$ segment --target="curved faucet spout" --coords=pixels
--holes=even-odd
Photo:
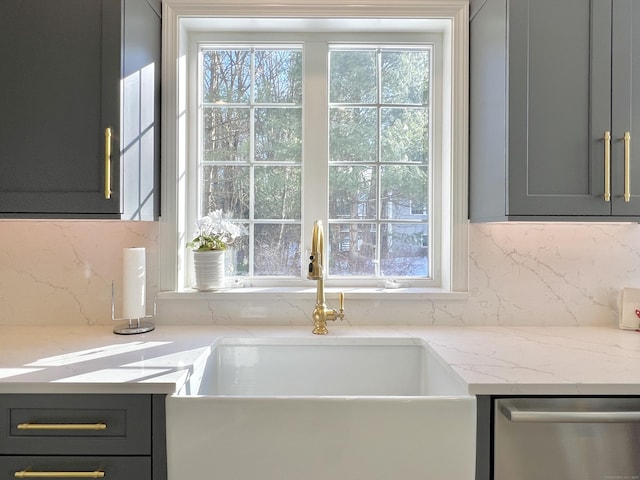
[[[333,321],[344,318],[344,294],[340,292],[340,305],[339,310],[328,308],[325,302],[323,258],[324,256],[324,235],[322,221],[315,220],[312,236],[312,244],[308,274],[307,278],[313,280],[317,280],[317,288],[316,303],[312,315],[314,323],[313,334],[327,334],[328,332],[326,325],[327,321]]]
[[[316,220],[313,227],[312,240],[308,278],[312,280],[321,280],[324,276],[323,265],[324,243],[324,238],[323,225],[321,220]]]

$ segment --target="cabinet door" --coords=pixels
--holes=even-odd
[[[126,220],[153,220],[158,218],[160,197],[159,193],[160,149],[160,86],[161,26],[160,7],[158,1],[150,2],[143,0],[127,0],[123,2],[124,10],[122,57],[122,109],[120,135],[120,166],[122,170],[121,183],[119,190],[122,208],[122,218]]]
[[[113,194],[110,199],[105,199],[105,128],[119,126],[119,96],[121,15],[119,0],[1,0],[0,6],[0,61],[3,71],[0,84],[0,214],[24,213],[39,214],[118,214],[120,210],[118,161],[112,162]],[[118,159],[118,140],[114,137],[112,158]]]
[[[614,173],[612,183],[613,215],[640,215],[640,54],[640,4],[633,0],[615,0],[613,4],[612,109],[612,126],[611,130],[612,140],[612,169]],[[625,189],[629,193],[625,199]]]
[[[610,128],[610,102],[611,0],[510,0],[509,4],[508,71],[508,216],[553,216],[610,215],[611,203],[603,200],[605,178],[603,133]]]
[[[27,455],[43,454],[48,455],[150,455],[152,450],[151,441],[151,424],[152,412],[150,395],[143,395],[23,394],[5,394],[0,396],[0,454]]]

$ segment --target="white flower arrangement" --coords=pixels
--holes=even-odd
[[[196,235],[193,240],[187,243],[187,246],[195,251],[224,250],[235,241],[236,238],[246,234],[246,230],[241,226],[230,221],[223,216],[222,210],[216,210],[197,220],[195,224],[196,228]]]

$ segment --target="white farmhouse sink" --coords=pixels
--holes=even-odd
[[[233,340],[223,340],[215,345],[198,391],[202,395],[285,396],[398,396],[451,395],[464,393],[463,388],[456,382],[455,375],[435,357],[423,342],[409,339],[285,339],[239,339]]]
[[[169,480],[188,478],[261,479],[348,480],[362,478],[369,480],[408,479],[434,480],[441,479],[474,480],[476,410],[475,397],[469,395],[455,373],[434,354],[426,343],[419,339],[343,338],[323,337],[304,339],[224,339],[212,345],[210,355],[195,370],[181,392],[167,399],[167,436]]]

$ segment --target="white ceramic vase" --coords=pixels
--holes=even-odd
[[[195,274],[195,280],[194,289],[201,291],[209,291],[219,289],[225,287],[225,261],[224,250],[212,250],[208,251],[194,251],[193,254]]]

